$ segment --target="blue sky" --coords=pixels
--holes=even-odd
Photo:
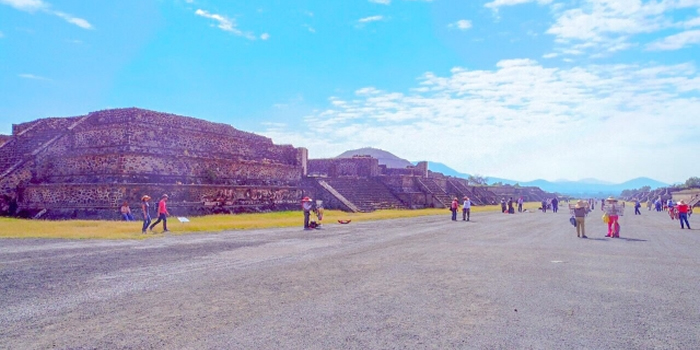
[[[681,182],[692,176],[700,176],[699,150],[700,112],[700,0],[618,1],[495,0],[491,1],[443,0],[300,0],[290,1],[156,0],[84,1],[62,0],[0,0],[0,134],[10,134],[11,125],[44,117],[82,115],[95,110],[134,106],[231,124],[236,128],[269,136],[276,143],[308,148],[311,158],[333,157],[349,149],[372,146],[386,150],[406,159],[440,161],[461,172],[520,180],[597,178],[617,182],[645,175],[666,182]]]

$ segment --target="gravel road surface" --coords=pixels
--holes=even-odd
[[[0,240],[0,349],[472,349],[700,349],[700,230],[683,230],[665,214],[645,211],[642,216],[627,215],[621,219],[621,239],[604,238],[605,229],[598,210],[587,219],[588,240],[577,238],[567,212],[522,214],[476,213],[471,222],[452,222],[446,209],[444,216],[326,226],[323,230],[274,229],[160,237],[143,241]],[[690,223],[700,229],[696,215]]]

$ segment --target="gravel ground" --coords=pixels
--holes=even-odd
[[[621,219],[621,239],[608,239],[598,211],[587,219],[588,239],[578,239],[566,212],[513,214],[477,213],[470,222],[450,222],[447,209],[445,216],[326,226],[323,230],[275,229],[161,237],[144,241],[0,240],[0,348],[7,349],[381,349],[655,349],[700,349],[700,230],[683,230],[664,213],[644,212],[642,216],[627,215]],[[700,226],[694,215],[690,225]]]

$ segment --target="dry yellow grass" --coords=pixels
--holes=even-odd
[[[100,221],[78,220],[54,221],[32,220],[8,218],[0,218],[0,238],[38,238],[61,239],[144,239],[162,235],[162,223],[157,226],[155,235],[150,233],[145,235],[141,234],[141,221],[128,222],[120,221]],[[168,219],[169,234],[180,234],[202,232],[218,232],[230,230],[239,230],[301,226],[303,222],[303,216],[301,212],[281,212],[254,214],[224,215],[215,215],[189,218],[191,222],[182,224],[174,216]],[[349,219],[355,222],[401,218],[440,215],[449,216],[449,211],[445,209],[425,209],[421,210],[382,210],[369,213],[349,213],[326,209],[323,221],[324,225],[335,225],[339,219]],[[500,206],[481,206],[472,208],[472,213],[500,210]]]

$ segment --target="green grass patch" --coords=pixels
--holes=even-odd
[[[76,220],[54,221],[18,219],[12,218],[0,218],[0,238],[37,238],[60,239],[144,239],[156,236],[161,236],[162,224],[158,225],[155,235],[150,233],[145,235],[141,234],[142,221],[125,222],[121,221]],[[176,217],[168,217],[169,234],[180,234],[204,232],[217,232],[235,230],[292,227],[301,227],[303,223],[303,215],[301,211],[227,215],[214,215],[189,218],[189,223],[180,223]],[[350,220],[356,222],[439,215],[443,215],[447,218],[450,214],[448,209],[424,209],[420,210],[381,210],[369,213],[349,213],[333,210],[325,210],[323,225],[337,225],[339,220]],[[499,211],[501,205],[472,207],[472,213]]]

